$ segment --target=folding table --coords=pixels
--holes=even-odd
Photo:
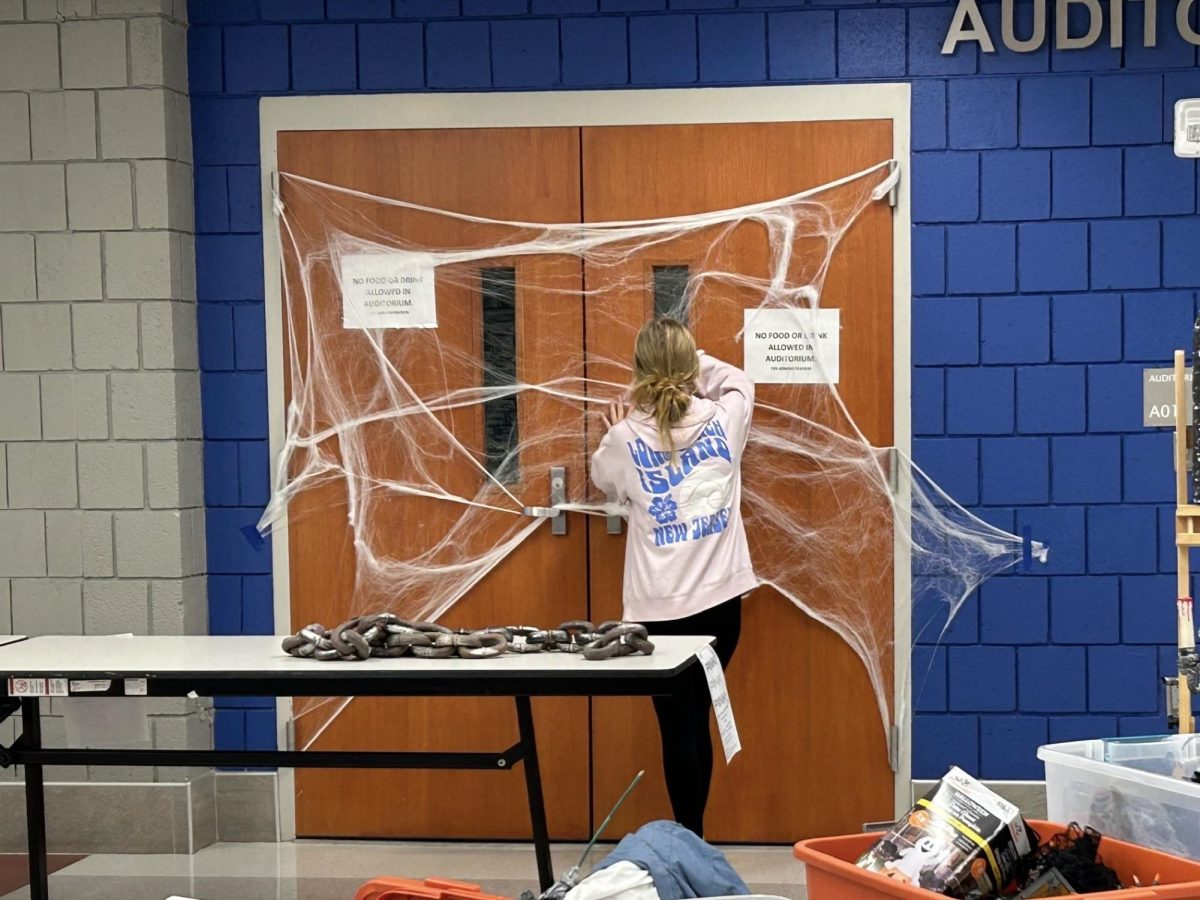
[[[47,765],[151,765],[174,766],[477,769],[505,770],[523,762],[539,879],[544,890],[554,881],[531,707],[531,697],[672,695],[684,691],[700,649],[713,643],[712,637],[658,637],[654,654],[591,662],[574,653],[508,654],[490,659],[371,659],[359,662],[321,662],[290,657],[280,650],[282,636],[44,636],[40,637],[0,637],[0,722],[20,711],[23,731],[11,748],[0,747],[0,764],[24,766],[31,893],[33,900],[48,899],[43,768]],[[43,748],[40,733],[40,698],[44,696],[96,697],[113,696],[181,697],[192,696],[352,697],[513,696],[520,740],[498,753],[371,751],[252,751]]]

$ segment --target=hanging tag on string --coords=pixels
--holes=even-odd
[[[704,668],[727,764],[741,751],[741,745],[722,667],[719,659],[711,646],[705,646],[695,654]]]

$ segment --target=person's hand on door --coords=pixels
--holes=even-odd
[[[627,399],[623,395],[609,404],[607,415],[601,416],[607,428],[611,429],[618,423],[626,418],[630,410]]]

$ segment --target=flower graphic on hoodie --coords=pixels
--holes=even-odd
[[[669,496],[663,497],[655,498],[648,507],[648,512],[661,526],[672,522],[677,518],[678,504]]]

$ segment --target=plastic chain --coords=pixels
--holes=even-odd
[[[315,622],[283,640],[282,649],[291,656],[322,661],[361,661],[371,657],[395,658],[407,655],[428,659],[487,659],[510,653],[562,652],[582,654],[587,660],[603,660],[640,653],[650,655],[655,651],[645,626],[617,621],[605,622],[598,628],[588,621],[577,620],[564,623],[556,629],[539,629],[528,625],[455,630],[433,623],[407,621],[389,613],[354,617],[331,630]]]
[[[641,653],[648,655],[653,652],[654,646],[649,640],[648,631],[644,625],[613,621],[602,624],[598,630],[601,637],[584,647],[583,654],[587,660],[601,660]]]

